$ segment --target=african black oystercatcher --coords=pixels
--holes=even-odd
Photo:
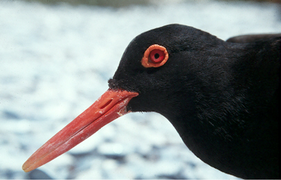
[[[280,58],[281,34],[254,36],[241,36],[224,41],[206,32],[187,26],[172,24],[148,31],[136,37],[128,46],[123,55],[118,68],[113,78],[109,80],[109,89],[92,105],[53,137],[34,153],[23,165],[23,171],[30,171],[46,163],[70,149],[93,134],[103,126],[117,118],[129,112],[141,111],[145,112],[150,111],[158,112],[167,118],[177,130],[186,145],[195,155],[208,164],[224,172],[243,178],[280,178],[279,167],[279,151],[278,120],[280,85]]]

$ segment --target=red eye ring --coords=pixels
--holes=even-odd
[[[145,52],[141,62],[144,67],[146,68],[155,67],[153,68],[163,66],[167,61],[169,57],[168,53],[165,47],[157,44],[155,44],[150,46],[149,46]]]

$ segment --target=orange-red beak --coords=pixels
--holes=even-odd
[[[126,107],[129,102],[133,97],[138,96],[138,93],[134,92],[130,92],[123,90],[115,90],[109,89],[93,104],[49,140],[41,147],[24,163],[22,167],[25,172],[28,172],[37,168],[50,161],[69,150],[92,135],[102,127],[117,118],[127,113],[128,113]]]

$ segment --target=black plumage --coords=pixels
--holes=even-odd
[[[113,78],[109,80],[109,88],[114,89],[121,89],[138,92],[139,96],[133,98],[126,107],[132,111],[152,111],[160,113],[172,123],[189,149],[204,162],[224,172],[243,178],[280,178],[279,167],[279,139],[278,130],[279,120],[278,115],[280,84],[280,58],[281,34],[242,36],[231,38],[226,42],[210,34],[194,28],[182,25],[172,24],[148,31],[136,37],[129,45],[123,55],[118,68]],[[169,58],[165,65],[155,68],[144,68],[140,62],[146,49],[155,43],[165,47],[169,54]]]

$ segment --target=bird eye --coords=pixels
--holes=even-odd
[[[163,65],[167,62],[169,55],[168,57],[168,53],[165,47],[161,46],[157,44],[154,44],[147,48],[147,50],[145,52],[141,62],[142,64],[145,68],[154,67],[159,67]]]
[[[165,57],[165,53],[162,51],[158,49],[155,49],[151,51],[149,56],[150,60],[154,62],[154,63],[158,63],[162,61],[162,59],[163,61]]]

